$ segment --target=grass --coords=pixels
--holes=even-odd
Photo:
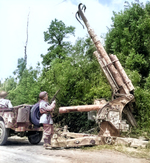
[[[126,134],[121,136],[125,137],[129,137],[138,138],[141,136],[147,139],[148,141],[149,139],[149,142],[146,147],[147,148],[139,148],[141,147],[137,148],[130,147],[123,145],[102,145],[90,147],[85,147],[81,148],[84,150],[95,151],[104,150],[108,150],[120,152],[129,156],[139,158],[144,158],[148,160],[150,160],[150,134],[147,134],[150,132],[144,132],[141,130],[133,129],[131,133],[127,136]]]
[[[134,148],[125,146],[117,145],[118,146],[114,145],[101,145],[90,147],[82,147],[82,150],[87,150],[92,152],[93,151],[107,150],[120,152],[129,156],[137,158],[143,158],[149,160],[150,160],[150,142],[147,147],[148,148]]]

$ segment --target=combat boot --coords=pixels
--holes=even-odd
[[[44,142],[43,147],[45,147],[47,149],[51,149],[52,148],[50,143],[49,145],[49,137],[48,139],[44,139]]]

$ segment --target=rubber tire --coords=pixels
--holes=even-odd
[[[40,127],[41,125],[39,122],[41,114],[39,110],[39,103],[36,103],[31,109],[30,118],[31,124],[32,122],[35,126]]]
[[[6,144],[9,134],[9,129],[5,128],[5,125],[3,121],[0,121],[0,145],[2,145]]]
[[[41,131],[29,131],[28,134],[28,139],[30,143],[34,145],[38,144],[41,140],[43,135],[43,132]]]

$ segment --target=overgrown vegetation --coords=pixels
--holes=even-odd
[[[31,68],[27,69],[23,58],[18,59],[18,63],[17,68],[14,72],[14,76],[7,78],[2,84],[0,81],[0,89],[9,92],[8,98],[11,100],[13,105],[18,105],[24,103],[33,104],[37,102],[40,91],[46,90],[51,98],[58,89],[62,89],[57,97],[57,107],[55,111],[54,120],[57,123],[62,126],[67,124],[70,128],[70,131],[81,132],[94,127],[96,122],[87,121],[87,113],[58,114],[58,107],[62,106],[79,105],[92,104],[94,99],[100,98],[104,98],[107,100],[111,100],[111,89],[99,67],[99,65],[93,54],[95,48],[90,38],[86,36],[85,38],[78,38],[74,44],[69,43],[69,36],[75,34],[75,27],[70,26],[68,27],[61,21],[55,19],[49,26],[48,31],[44,32],[44,39],[50,46],[47,53],[40,56],[43,58],[42,64],[43,66],[42,71],[39,63],[35,69]],[[118,13],[114,12],[114,16],[112,17],[113,25],[108,31],[105,42],[105,47],[108,54],[112,53],[116,55],[125,69],[135,88],[135,93],[136,105],[134,111],[135,116],[138,123],[138,131],[150,133],[150,3],[148,3],[144,6],[140,3],[132,3],[125,10]]]
[[[96,151],[105,150],[109,150],[107,151],[111,150],[123,153],[131,157],[142,158],[148,159],[149,161],[150,157],[150,149],[149,147],[145,148],[133,148],[125,146],[119,145],[115,146],[115,145],[110,146],[112,145],[98,145],[100,146],[86,147],[82,147],[83,150],[87,150],[92,152]]]

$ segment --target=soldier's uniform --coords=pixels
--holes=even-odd
[[[10,100],[6,99],[3,99],[7,96],[7,92],[3,91],[1,91],[0,94],[0,107],[3,108],[12,108],[13,107]]]
[[[0,107],[3,108],[12,108],[13,107],[10,100],[6,99],[0,99]]]
[[[42,114],[40,118],[40,122],[39,123],[43,124],[43,135],[44,143],[44,147],[46,147],[50,145],[51,145],[51,139],[53,135],[54,131],[53,130],[53,120],[51,116],[51,111],[54,109],[55,105],[53,101],[51,105],[47,102],[43,100],[41,100],[39,104],[39,109],[41,114]]]

